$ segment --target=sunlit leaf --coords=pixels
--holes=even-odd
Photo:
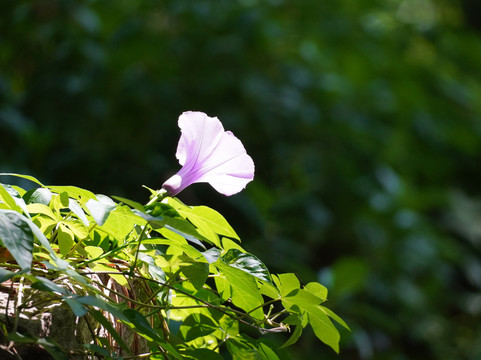
[[[36,203],[31,203],[27,205],[27,210],[32,214],[43,214],[47,216],[55,221],[59,220],[55,214],[53,212],[50,207],[44,204]]]
[[[306,290],[302,289],[295,289],[288,294],[283,296],[283,302],[287,304],[294,304],[302,308],[302,306],[307,305],[319,305],[323,300],[310,292]],[[289,305],[285,307],[290,307]]]
[[[296,275],[292,273],[287,273],[285,274],[280,274],[276,276],[272,276],[275,283],[280,290],[282,295],[284,296],[288,294],[293,290],[299,289],[300,287],[300,283]]]
[[[60,194],[65,191],[68,195],[68,197],[70,197],[80,201],[81,205],[87,202],[87,200],[92,199],[96,199],[96,195],[91,192],[90,191],[73,186],[47,186],[51,191],[55,193]]]
[[[70,229],[70,230],[75,236],[77,238],[80,240],[86,239],[89,235],[88,229],[87,228],[83,223],[78,220],[74,219],[71,219],[68,221],[61,222]]]
[[[220,257],[220,253],[219,249],[213,247],[213,248],[210,249],[203,252],[202,253],[202,254],[209,264],[216,262],[219,258]]]
[[[89,211],[91,216],[92,216],[97,224],[101,226],[105,223],[111,212],[115,209],[116,205],[113,201],[109,201],[104,198],[97,200],[93,199],[89,199],[85,205]]]
[[[116,199],[116,200],[129,206],[133,208],[142,212],[144,211],[144,206],[141,204],[132,200],[117,196],[112,196],[112,198]]]
[[[351,330],[345,321],[336,314],[331,310],[323,306],[320,306],[321,310],[323,311],[331,318],[346,329],[349,330]]]
[[[90,257],[90,258],[94,259],[99,257],[100,256],[104,253],[104,251],[101,247],[93,246],[85,246],[84,249]]]
[[[146,224],[146,221],[141,217],[136,214],[127,206],[123,205],[118,207],[111,211],[107,219],[101,228],[106,230],[118,239],[123,240],[133,230],[136,225],[143,226]]]
[[[89,226],[89,222],[83,210],[77,202],[77,201],[73,199],[69,199],[69,204],[68,206],[73,213],[81,220],[84,225],[88,227]]]
[[[89,265],[90,269],[95,272],[104,272],[109,273],[118,271],[116,269],[104,264],[105,263],[98,262],[94,262],[90,264]],[[125,276],[121,274],[107,274],[120,285],[122,286],[129,287],[129,284]]]
[[[309,316],[309,322],[316,336],[323,342],[328,345],[337,353],[339,353],[339,343],[340,337],[339,333],[332,323],[330,322],[328,316],[322,313],[312,311],[308,312]]]
[[[280,298],[280,293],[279,291],[272,283],[263,281],[262,280],[260,288],[260,292],[264,295],[271,297],[272,299],[276,299]]]
[[[304,289],[308,291],[313,294],[319,298],[326,301],[327,297],[328,291],[326,287],[319,283],[315,282],[310,282],[304,286]]]
[[[219,261],[214,264],[218,269],[226,278],[228,282],[232,287],[232,300],[233,304],[243,309],[256,318],[263,318],[264,316],[262,309],[263,299],[260,293],[254,276],[251,275],[240,269],[227,265]]]
[[[58,228],[57,231],[57,236],[59,248],[60,253],[64,256],[66,256],[69,252],[73,246],[75,242],[74,239],[74,235],[71,230],[62,223],[60,223]]]
[[[222,248],[226,251],[230,250],[231,249],[237,249],[243,252],[246,252],[236,241],[229,238],[224,237],[223,236],[221,240],[222,244]]]
[[[214,210],[208,207],[204,206],[196,206],[191,208],[191,213],[196,215],[208,224],[217,234],[226,236],[240,240],[239,236],[238,236],[234,230],[227,221],[221,214]]]
[[[271,279],[270,274],[267,268],[258,258],[251,254],[243,252],[237,249],[230,249],[220,258],[223,262],[231,266],[247,272],[247,273],[267,282],[272,282]]]
[[[29,175],[18,174],[14,173],[0,173],[0,176],[12,176],[26,179],[36,183],[37,184],[43,187],[45,186],[38,180],[34,177]]]
[[[0,201],[4,202],[9,208],[13,210],[20,211],[21,209],[17,204],[15,200],[12,195],[11,195],[7,189],[7,185],[0,184]]]
[[[197,232],[205,238],[210,242],[218,247],[221,247],[221,245],[219,237],[212,227],[211,228],[212,223],[210,220],[205,218],[201,215],[194,213],[191,208],[185,205],[177,199],[169,198],[169,204],[173,206],[181,216],[190,221],[196,228]]]
[[[26,200],[27,204],[41,204],[46,205],[48,206],[52,198],[52,194],[50,190],[47,188],[39,188],[34,190]]]

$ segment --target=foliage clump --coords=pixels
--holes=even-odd
[[[32,176],[16,175],[32,181],[40,186],[27,191],[15,185],[0,185],[0,236],[1,254],[0,281],[15,291],[8,292],[9,301],[16,304],[12,311],[8,306],[1,310],[6,314],[0,326],[5,343],[3,349],[15,354],[17,346],[27,343],[40,345],[56,359],[67,359],[74,355],[110,359],[145,357],[164,359],[222,359],[228,353],[235,359],[255,358],[264,359],[278,359],[284,356],[283,351],[261,335],[268,333],[288,332],[292,334],[283,347],[295,343],[306,326],[310,325],[321,341],[338,351],[339,333],[331,320],[347,328],[346,324],[323,304],[327,299],[327,288],[313,281],[303,286],[294,273],[271,274],[262,261],[242,248],[239,236],[220,213],[206,206],[189,206],[163,192],[152,192],[151,200],[145,205],[123,198],[102,196],[74,186],[45,186]],[[41,312],[48,310],[53,303],[66,303],[75,316],[86,320],[90,333],[90,340],[78,348],[64,348],[53,339],[36,337],[19,331],[18,319],[33,308]],[[131,328],[140,342],[128,343],[123,335]]]

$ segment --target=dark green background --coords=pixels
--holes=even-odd
[[[176,117],[185,110],[200,110],[217,117],[242,140],[256,164],[256,178],[243,193],[227,199],[204,184],[194,185],[178,196],[189,205],[205,204],[222,212],[242,237],[246,248],[261,258],[273,271],[296,272],[304,282],[319,281],[330,287],[329,305],[349,323],[353,333],[342,332],[341,356],[321,345],[310,331],[289,351],[294,359],[481,359],[481,207],[480,198],[481,161],[481,60],[480,9],[476,1],[462,3],[452,0],[343,0],[143,1],[3,0],[0,21],[0,170],[30,174],[49,184],[73,184],[100,193],[125,196],[145,203],[149,194],[141,185],[157,188],[179,168],[174,156],[179,134]]]

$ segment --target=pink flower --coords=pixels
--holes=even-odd
[[[182,168],[173,176],[166,181],[162,186],[170,196],[174,196],[191,184],[201,182],[207,182],[219,192],[228,196],[238,193],[254,178],[254,164],[252,158],[247,154],[242,142],[229,131],[225,131],[218,118],[212,118],[201,112],[185,112],[180,115],[178,123],[181,130],[181,135],[178,145],[176,155]]]

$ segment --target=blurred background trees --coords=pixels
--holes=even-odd
[[[352,326],[352,333],[343,333],[340,359],[473,359],[481,357],[481,207],[479,186],[481,179],[481,43],[479,6],[476,1],[439,0],[289,1],[277,0],[197,1],[146,1],[4,0],[0,22],[0,171],[28,173],[49,184],[71,184],[109,195],[121,195],[146,203],[149,194],[141,185],[157,188],[179,168],[174,155],[179,134],[176,117],[185,110],[198,110],[217,117],[242,140],[256,164],[256,178],[242,194],[226,199],[206,185],[195,185],[178,196],[188,204],[206,204],[224,213],[244,240],[245,246],[275,271],[296,272],[304,282],[318,280],[330,288],[330,306]],[[308,334],[290,352],[295,359],[338,359],[328,348],[320,345],[312,334]]]

